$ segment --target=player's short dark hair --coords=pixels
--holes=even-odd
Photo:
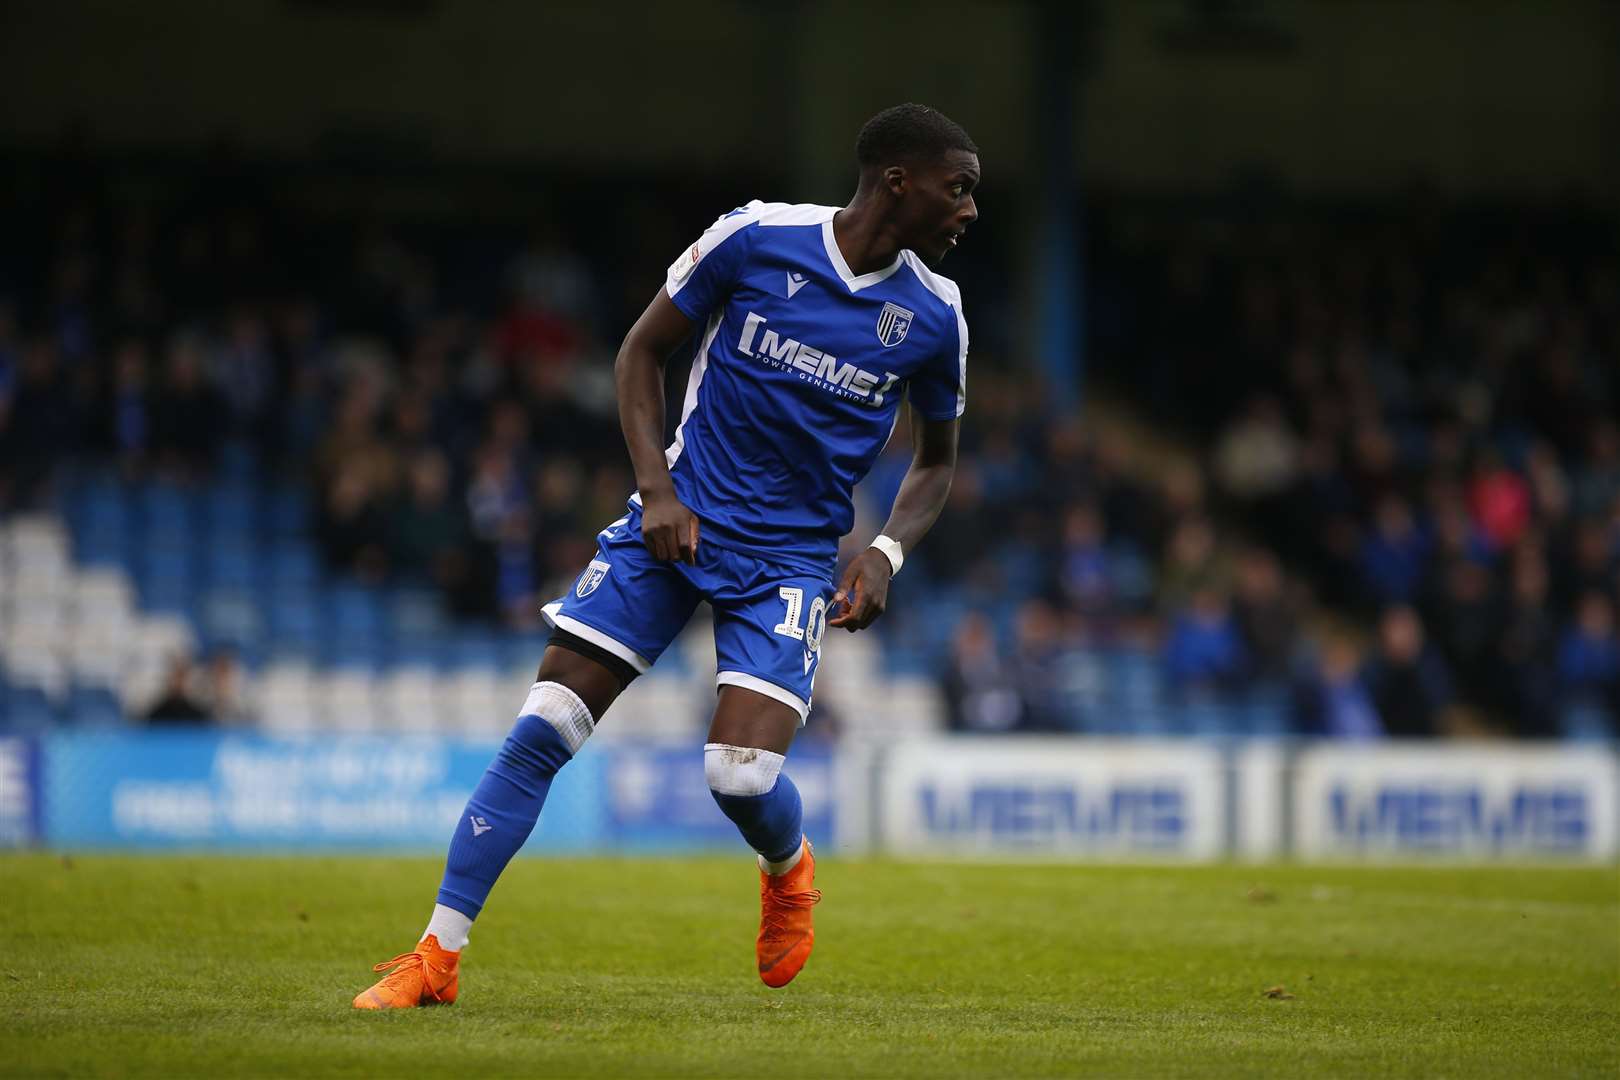
[[[906,103],[883,110],[866,122],[859,133],[856,146],[857,159],[861,168],[936,161],[950,151],[961,150],[978,155],[978,147],[962,127],[935,109],[917,103]]]

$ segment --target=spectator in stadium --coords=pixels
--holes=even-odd
[[[1018,607],[1014,621],[1015,648],[1012,663],[1022,707],[1018,730],[1033,732],[1053,732],[1065,730],[1068,725],[1060,694],[1061,671],[1065,646],[1062,622],[1052,605],[1037,597],[1026,601]]]
[[[1375,652],[1360,676],[1378,713],[1384,731],[1392,737],[1431,737],[1441,733],[1442,713],[1452,704],[1452,681],[1443,661],[1426,642],[1424,626],[1415,609],[1401,604],[1387,609],[1380,620]]]
[[[1305,689],[1301,730],[1303,734],[1342,739],[1363,740],[1381,737],[1384,733],[1377,708],[1362,677],[1360,652],[1348,638],[1340,634],[1331,634],[1325,639],[1315,679]]]
[[[1003,733],[1017,729],[1022,722],[1024,709],[1017,674],[998,649],[992,624],[982,613],[970,612],[959,621],[952,639],[949,661],[942,678],[949,728],[954,731],[972,733]]]
[[[1557,617],[1551,606],[1550,576],[1543,550],[1538,546],[1521,542],[1513,557],[1509,595],[1497,647],[1498,663],[1491,678],[1496,712],[1510,718],[1511,731],[1523,737],[1549,737],[1558,734],[1556,656],[1558,644]]]
[[[169,475],[181,480],[198,480],[211,469],[226,435],[226,412],[223,397],[210,381],[206,371],[202,343],[193,333],[183,332],[171,342],[163,377],[155,394],[152,407],[153,450],[160,467]]]
[[[1558,671],[1563,711],[1568,725],[1584,729],[1613,727],[1613,719],[1620,704],[1620,641],[1616,638],[1613,604],[1603,592],[1592,590],[1582,594],[1577,606],[1575,621],[1561,641],[1558,653]]]
[[[1205,590],[1224,592],[1230,579],[1229,563],[1212,521],[1201,513],[1188,512],[1175,524],[1167,542],[1164,564],[1159,576],[1158,603],[1161,611],[1168,614],[1180,611],[1191,605],[1196,594]]]
[[[1362,544],[1360,557],[1363,579],[1374,601],[1380,605],[1408,603],[1415,600],[1421,587],[1429,546],[1406,500],[1396,495],[1388,495],[1379,502],[1374,527]]]
[[[1280,562],[1272,551],[1259,546],[1250,546],[1241,553],[1236,564],[1233,616],[1248,663],[1247,675],[1254,682],[1278,687],[1285,686],[1293,676],[1301,638],[1300,603],[1292,593]]]
[[[408,576],[445,583],[446,563],[463,540],[461,522],[450,497],[450,468],[445,456],[435,448],[418,450],[407,465],[405,492],[396,502],[386,534],[390,545],[390,564],[397,572]]]
[[[375,489],[374,471],[365,459],[354,459],[341,465],[332,480],[323,503],[318,532],[328,565],[373,584],[386,580],[390,566],[387,545],[389,520],[384,508],[384,495]]]
[[[1491,572],[1481,563],[1459,558],[1438,572],[1434,595],[1424,606],[1426,620],[1439,653],[1456,677],[1458,702],[1482,711],[1490,707],[1494,668],[1498,663],[1498,639],[1503,623],[1501,604]]]
[[[208,653],[206,668],[204,703],[213,720],[223,725],[242,727],[252,723],[255,715],[249,703],[245,683],[247,677],[237,651],[229,646],[221,646]]]
[[[160,697],[146,711],[145,718],[150,725],[211,723],[215,718],[196,686],[198,679],[190,655],[178,654],[172,659]]]
[[[153,438],[153,420],[149,386],[149,362],[145,345],[137,339],[126,339],[117,348],[113,362],[114,374],[102,423],[107,444],[111,447],[121,472],[128,479],[136,479],[144,473]]]
[[[1233,617],[1229,597],[1211,583],[1196,588],[1186,609],[1173,618],[1164,650],[1165,671],[1171,686],[1186,700],[1209,700],[1228,697],[1239,688],[1250,662],[1237,624]]]

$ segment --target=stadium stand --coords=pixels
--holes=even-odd
[[[899,580],[877,635],[834,636],[833,673],[819,690],[820,728],[905,729],[1186,734],[1428,735],[1479,730],[1605,738],[1620,716],[1620,650],[1613,627],[1620,539],[1620,435],[1615,420],[1616,268],[1576,238],[1539,259],[1465,217],[1335,224],[1325,217],[1225,232],[1182,222],[1148,255],[1098,240],[1096,355],[1123,408],[1093,405],[1084,419],[1048,414],[1039,380],[1005,359],[1004,294],[966,282],[977,342],[959,473],[946,514]],[[262,199],[249,176],[197,200],[154,206],[70,187],[21,231],[24,272],[0,296],[0,496],[7,510],[0,570],[4,727],[129,722],[154,708],[182,656],[204,659],[185,675],[209,715],[274,731],[500,731],[544,644],[538,603],[566,587],[631,487],[612,407],[611,348],[689,222],[669,224],[613,264],[593,263],[563,229],[344,230]],[[615,730],[694,729],[704,716],[712,649],[698,626],[632,695]],[[904,424],[861,490],[857,538],[875,533],[909,460]],[[1155,447],[1127,422],[1131,413],[1179,422],[1185,442]]]

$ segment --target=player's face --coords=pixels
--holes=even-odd
[[[978,216],[973,194],[980,177],[979,161],[975,154],[964,151],[952,151],[934,165],[909,170],[907,196],[902,205],[902,228],[906,238],[905,245],[930,262],[940,262],[957,244],[968,227]]]

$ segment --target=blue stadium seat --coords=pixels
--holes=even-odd
[[[212,586],[245,589],[253,587],[262,576],[261,565],[256,551],[247,543],[233,542],[222,539],[216,539],[209,542],[205,558],[207,579]]]
[[[360,585],[344,584],[332,589],[327,597],[326,618],[335,638],[344,639],[358,637],[380,642],[386,634],[386,622],[381,591]]]
[[[139,553],[133,534],[105,529],[89,529],[76,535],[74,545],[74,557],[77,562],[92,568],[117,568],[133,574],[138,569]]]
[[[3,727],[7,732],[15,734],[32,734],[41,732],[54,726],[60,718],[58,709],[41,688],[34,686],[6,685],[3,712]]]
[[[400,642],[427,641],[441,636],[447,631],[448,621],[440,598],[432,590],[410,587],[391,589],[386,602],[388,623],[393,637]]]
[[[1579,701],[1564,708],[1560,717],[1562,731],[1565,738],[1582,742],[1595,742],[1604,741],[1614,737],[1615,729],[1612,716],[1603,706]]]
[[[211,650],[223,646],[233,647],[245,656],[257,656],[265,645],[267,636],[266,619],[252,593],[242,588],[214,587],[204,594],[200,603],[202,637],[205,648]]]
[[[1121,731],[1133,734],[1167,734],[1171,729],[1171,721],[1163,702],[1163,681],[1157,657],[1136,650],[1124,649],[1108,653],[1107,668],[1111,699],[1118,714]]]
[[[499,671],[504,659],[499,641],[494,635],[482,630],[464,628],[455,633],[449,644],[454,666],[458,668],[480,668]]]
[[[327,635],[323,632],[321,607],[317,596],[312,591],[286,590],[272,593],[267,604],[268,614],[269,644],[273,652],[280,653],[292,652],[310,658],[318,657]]]
[[[270,534],[279,539],[301,539],[309,536],[312,532],[313,516],[308,494],[302,488],[282,487],[273,492],[266,508],[267,524]]]
[[[322,657],[329,668],[338,670],[355,669],[370,671],[377,671],[385,667],[391,658],[391,652],[384,641],[370,636],[338,634],[329,640]]]
[[[1218,738],[1235,735],[1241,730],[1242,712],[1240,708],[1226,701],[1208,697],[1194,697],[1177,703],[1174,709],[1179,718],[1178,728],[1180,732],[1199,737]]]
[[[395,641],[392,653],[392,663],[398,666],[425,668],[444,670],[450,667],[450,656],[442,644],[430,638],[408,638]]]
[[[198,620],[197,602],[198,596],[198,582],[192,577],[188,559],[178,559],[184,566],[163,564],[153,567],[153,552],[147,552],[147,560],[138,583],[139,607],[150,613],[179,614],[189,619],[195,624]]]
[[[549,634],[545,632],[531,633],[516,633],[504,636],[499,642],[505,657],[501,668],[508,671],[525,670],[532,672],[538,668]],[[662,674],[673,674],[682,664],[682,650],[672,649],[665,652],[660,661],[659,669]]]
[[[114,727],[123,726],[127,720],[122,703],[110,689],[103,687],[77,686],[70,693],[66,713],[69,723],[84,727]]]
[[[220,483],[213,486],[206,496],[205,511],[210,539],[216,542],[233,538],[253,537],[258,529],[257,494],[249,484]]]
[[[219,476],[229,481],[246,484],[251,484],[258,474],[258,461],[256,453],[250,445],[246,443],[231,441],[222,446],[217,456],[216,465]]]
[[[264,563],[267,579],[272,589],[277,591],[294,590],[311,590],[321,582],[322,572],[318,555],[314,548],[308,543],[282,541],[272,546],[264,556]]]
[[[69,501],[67,517],[76,535],[107,533],[122,535],[132,532],[134,515],[122,487],[115,482],[103,480],[92,480],[76,491]]]
[[[138,489],[136,500],[140,510],[142,544],[148,549],[186,550],[194,545],[199,522],[192,493],[173,484],[152,482],[143,485]]]
[[[1291,701],[1288,688],[1283,685],[1262,684],[1252,690],[1242,709],[1241,733],[1249,736],[1266,737],[1279,737],[1290,733]]]

